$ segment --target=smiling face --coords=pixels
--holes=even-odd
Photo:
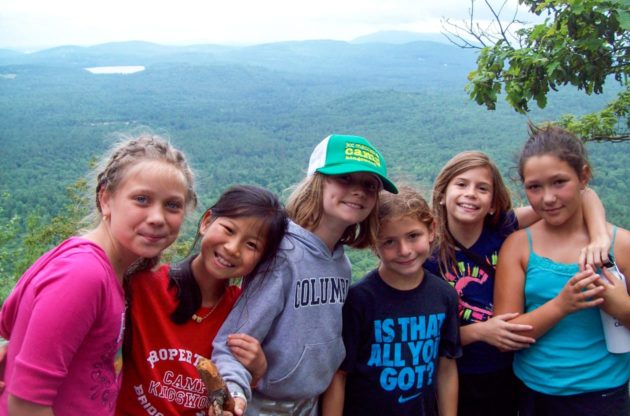
[[[326,176],[323,191],[323,214],[320,223],[338,227],[341,232],[348,226],[359,223],[366,219],[375,206],[377,195],[381,187],[381,183],[375,175],[367,173],[360,172],[351,174]]]
[[[493,208],[493,179],[491,171],[488,167],[477,167],[465,171],[455,176],[447,185],[444,198],[441,202],[446,206],[447,215],[449,224],[459,223],[468,225],[482,223],[487,215]]]
[[[265,248],[266,236],[266,229],[259,218],[251,217],[238,217],[234,218],[224,217],[214,218],[209,210],[202,220],[200,228],[201,240],[201,253],[192,262],[193,273],[197,279],[207,278],[221,280],[246,276],[253,270],[260,260]]]
[[[434,232],[433,227],[429,228],[426,224],[411,216],[405,216],[383,221],[380,228],[378,239],[375,249],[381,261],[379,271],[384,280],[392,282],[412,281],[423,277],[422,266],[432,251],[430,245],[434,238]]]
[[[545,154],[540,156],[532,156],[523,165],[523,181],[527,198],[533,208],[540,217],[549,224],[555,226],[564,224],[570,219],[581,209],[581,201],[580,192],[587,184],[589,175],[586,167],[580,178],[575,170],[566,162],[552,155]]]
[[[138,258],[148,258],[155,257],[176,240],[184,217],[187,191],[186,181],[183,175],[178,169],[167,163],[158,161],[143,161],[127,168],[124,178],[114,192],[102,191],[99,197],[103,217],[108,227],[115,253],[123,264],[130,264]]]

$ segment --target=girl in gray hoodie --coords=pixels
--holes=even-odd
[[[291,221],[271,271],[263,277],[254,277],[244,282],[243,292],[215,339],[212,357],[237,404],[235,414],[260,415],[316,415],[319,395],[325,391],[346,354],[341,336],[343,304],[351,281],[351,266],[344,252],[344,245],[359,248],[367,247],[374,240],[376,219],[375,207],[380,189],[397,194],[396,186],[387,178],[385,161],[380,153],[365,139],[359,136],[331,135],[318,144],[311,155],[307,176],[290,196],[286,205]],[[237,332],[246,333],[258,339],[262,346],[268,361],[267,373],[252,387],[250,373],[231,353],[226,343],[228,335]]]

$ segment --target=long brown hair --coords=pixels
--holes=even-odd
[[[436,218],[436,232],[440,237],[435,256],[437,256],[442,274],[448,270],[450,265],[456,264],[455,249],[455,242],[449,231],[446,205],[442,203],[444,201],[448,185],[457,176],[471,169],[483,167],[490,169],[492,180],[492,214],[488,214],[489,224],[496,225],[512,207],[510,193],[503,180],[499,170],[492,160],[485,153],[478,151],[465,151],[455,155],[443,166],[434,183],[432,195],[432,205]]]

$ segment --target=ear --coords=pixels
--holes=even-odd
[[[436,224],[435,220],[433,221],[432,221],[431,225],[429,228],[429,242],[432,243],[433,243],[434,240],[436,235]]]
[[[102,217],[109,217],[111,214],[111,196],[110,192],[104,189],[101,189],[98,194],[98,199],[100,207]]]
[[[212,212],[209,208],[204,214],[201,219],[199,226],[199,234],[203,235],[207,229],[208,229],[212,222],[213,222],[214,218],[212,215]]]
[[[581,175],[580,173],[580,178],[581,190],[584,190],[590,181],[592,172],[590,166],[586,163],[582,168]]]

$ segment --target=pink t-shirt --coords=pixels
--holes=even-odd
[[[123,290],[104,251],[92,242],[79,238],[70,238],[38,259],[24,274],[3,305],[0,317],[0,335],[9,340],[4,377],[6,387],[0,397],[0,415],[6,415],[8,394],[45,406],[52,406],[54,413],[60,415],[113,415],[121,379],[121,350],[124,327],[125,305]]]

